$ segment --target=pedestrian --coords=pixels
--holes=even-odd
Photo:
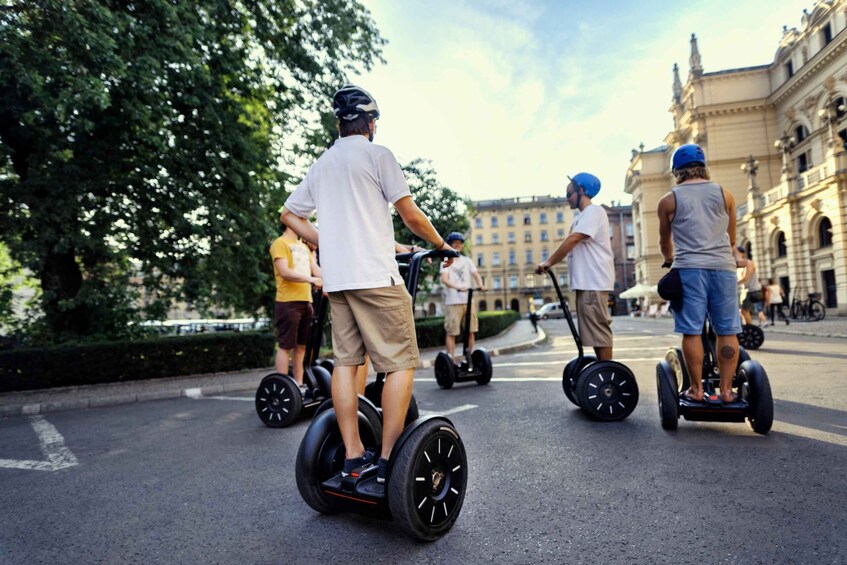
[[[275,368],[278,373],[289,374],[289,361],[292,360],[291,373],[304,395],[306,390],[303,378],[305,352],[313,317],[312,296],[312,285],[320,289],[322,285],[321,271],[313,254],[307,246],[299,240],[296,233],[288,226],[283,223],[283,234],[272,242],[269,250],[273,263],[276,286],[275,307],[275,325],[277,330],[278,348],[275,357]]]
[[[479,290],[485,291],[486,289],[473,261],[465,255],[459,255],[449,267],[441,267],[440,280],[445,287],[445,316],[444,325],[446,336],[446,347],[448,355],[455,363],[455,344],[456,336],[460,335],[463,323],[467,312],[468,290],[474,282]],[[474,351],[475,336],[478,331],[478,319],[475,304],[471,304],[471,312],[468,351],[469,356]],[[447,244],[459,253],[463,251],[464,237],[460,232],[452,232],[447,237]]]
[[[741,330],[736,289],[736,267],[744,267],[744,261],[735,247],[736,217],[735,201],[731,193],[711,181],[704,152],[699,145],[688,144],[680,146],[673,154],[671,166],[677,186],[659,200],[658,206],[660,249],[666,265],[678,270],[682,289],[682,298],[674,312],[675,332],[683,334],[682,343],[683,355],[690,379],[690,388],[682,394],[692,401],[703,401],[702,366],[704,354],[701,337],[707,313],[717,336],[717,345],[721,401],[728,403],[737,399],[731,388],[738,360],[739,347],[737,335]]]
[[[741,302],[741,313],[744,324],[753,324],[752,313],[757,314],[760,325],[766,321],[764,313],[764,295],[762,285],[756,273],[756,264],[741,245],[736,248],[741,257],[746,259],[746,266],[738,270],[738,283],[742,288],[742,294],[744,297]]]
[[[785,295],[782,286],[775,283],[774,278],[768,279],[769,302],[770,324],[775,325],[776,312],[779,308],[780,312],[785,301]],[[783,316],[786,325],[790,325],[788,318]]]
[[[443,251],[451,249],[414,202],[402,171],[391,151],[372,142],[380,113],[374,98],[361,87],[346,85],[333,94],[332,109],[338,121],[339,138],[309,169],[304,179],[285,203],[281,218],[306,240],[320,247],[325,289],[328,294],[333,315],[332,334],[335,366],[332,381],[332,397],[346,453],[342,474],[346,476],[356,468],[372,464],[375,454],[365,451],[359,435],[356,373],[368,352],[375,371],[387,374],[382,396],[383,428],[381,455],[378,464],[378,483],[384,483],[391,451],[402,430],[412,391],[414,370],[419,363],[411,301],[395,259],[394,233],[389,205],[393,205],[405,225],[417,236]],[[320,235],[307,219],[316,209]]]
[[[569,234],[548,259],[538,264],[534,272],[541,275],[567,257],[571,289],[576,291],[577,318],[580,337],[584,345],[593,347],[598,360],[611,360],[613,355],[613,340],[610,317],[607,304],[608,294],[614,287],[614,259],[611,246],[608,218],[605,209],[592,203],[592,198],[596,197],[601,187],[600,180],[594,175],[583,172],[571,177],[566,189],[566,199],[572,210],[578,210],[571,225]]]

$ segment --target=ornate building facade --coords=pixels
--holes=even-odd
[[[737,243],[746,247],[757,264],[760,278],[773,278],[794,296],[804,300],[808,292],[820,293],[825,306],[847,316],[847,113],[847,0],[823,0],[815,3],[811,11],[804,11],[798,28],[786,27],[772,63],[754,67],[704,72],[696,36],[692,35],[688,76],[684,85],[680,79],[678,66],[674,64],[672,112],[674,127],[661,146],[651,150],[634,150],[626,175],[626,191],[633,196],[633,219],[635,227],[636,282],[654,285],[662,275],[656,208],[659,198],[674,186],[669,164],[672,153],[680,144],[699,143],[705,151],[713,179],[733,194],[737,204]]]

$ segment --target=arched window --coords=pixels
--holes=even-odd
[[[776,242],[776,252],[777,258],[783,258],[787,257],[787,251],[785,233],[781,231],[777,233]]]
[[[487,303],[485,300],[481,300],[479,303],[479,310],[480,312],[487,311]]]
[[[511,302],[510,307],[511,305],[511,310],[518,312],[520,311],[519,302],[517,299],[512,299]]]
[[[832,226],[831,222],[828,218],[824,217],[820,222],[818,226],[818,248],[832,247]]]
[[[503,304],[501,300],[499,299],[498,298],[495,302],[495,310],[498,311],[502,311],[503,309]]]
[[[808,129],[803,125],[801,124],[795,127],[795,139],[797,143],[801,143],[803,141],[808,137],[809,133]]]

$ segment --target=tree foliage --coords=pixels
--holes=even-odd
[[[329,140],[323,108],[328,94],[344,81],[345,74],[379,60],[383,42],[367,10],[353,0],[216,0],[174,1],[44,0],[14,4],[0,12],[0,235],[14,260],[35,276],[41,287],[42,334],[52,341],[90,336],[123,337],[140,317],[162,317],[175,301],[186,301],[201,310],[213,304],[249,313],[267,305],[273,296],[267,245],[276,234],[277,206],[289,176],[298,174],[301,160],[322,150]]]

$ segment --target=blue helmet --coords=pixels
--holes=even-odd
[[[581,172],[572,177],[568,176],[571,181],[577,188],[582,190],[584,194],[590,198],[594,197],[599,193],[601,186],[600,180],[595,176],[589,173]]]
[[[706,160],[704,152],[700,146],[696,144],[685,144],[676,149],[672,157],[672,170],[676,170],[692,164],[706,165]]]
[[[445,239],[448,245],[455,241],[460,241],[464,243],[465,239],[462,233],[458,232],[451,232]]]

